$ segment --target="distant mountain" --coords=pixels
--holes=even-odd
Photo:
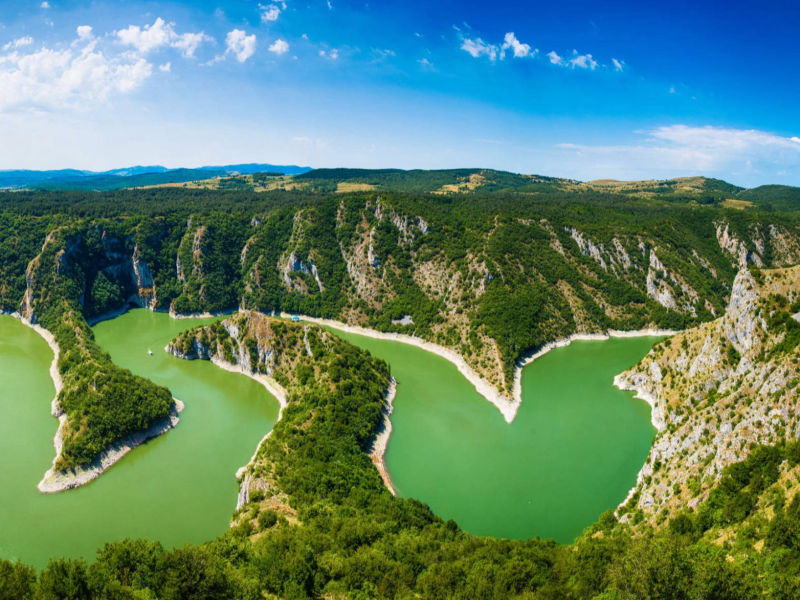
[[[304,167],[293,165],[276,165],[260,163],[248,163],[244,164],[238,164],[222,166],[207,166],[196,169],[201,170],[224,171],[228,174],[249,174],[267,172],[281,173],[287,175],[293,175],[302,174],[312,170],[310,167]]]
[[[55,178],[79,177],[91,174],[92,172],[72,169],[64,169],[62,170],[43,171],[23,170],[0,170],[0,188],[23,188]]]
[[[185,168],[171,169],[158,165],[124,167],[101,172],[71,169],[41,171],[29,170],[10,170],[0,171],[0,189],[25,189],[102,191],[209,179],[217,177],[265,172],[293,175],[307,172],[311,168],[292,165],[275,165],[263,163],[212,166],[206,166],[190,169]]]

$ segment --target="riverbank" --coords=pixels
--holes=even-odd
[[[329,319],[324,319],[302,315],[292,315],[281,313],[282,318],[296,317],[303,321],[329,327],[345,332],[372,338],[396,341],[415,346],[442,357],[454,364],[462,375],[473,385],[478,393],[491,403],[501,412],[507,423],[513,422],[522,401],[521,378],[523,368],[554,349],[567,346],[574,341],[601,341],[616,337],[624,338],[674,335],[677,331],[650,328],[630,331],[610,330],[603,333],[577,333],[545,344],[519,359],[515,365],[511,397],[502,393],[467,364],[464,358],[455,351],[415,336],[389,332],[382,332]]]
[[[513,388],[515,397],[521,398],[521,379],[522,369],[526,366],[555,348],[566,347],[574,341],[602,341],[614,338],[654,337],[666,337],[674,335],[680,331],[648,328],[639,330],[626,331],[622,330],[609,330],[604,333],[574,334],[547,344],[520,359],[515,369]],[[651,406],[651,424],[660,432],[665,426],[662,413],[657,412],[655,400],[644,391],[632,386],[620,387],[623,383],[622,374],[618,374],[613,381],[614,386],[623,391],[637,391],[636,398],[644,400]]]
[[[253,373],[247,370],[239,364],[233,364],[215,357],[210,357],[211,363],[228,372],[243,375],[261,384],[278,402],[278,417],[272,427],[256,446],[255,450],[247,463],[236,470],[236,478],[239,483],[239,492],[236,498],[236,510],[239,510],[250,501],[250,485],[253,477],[246,471],[255,463],[259,451],[272,433],[283,415],[283,411],[289,403],[288,396],[283,386],[273,379],[259,373]],[[177,357],[179,355],[170,350],[170,345],[164,349]]]
[[[262,385],[267,391],[271,395],[276,398],[279,404],[279,409],[276,424],[281,420],[283,412],[288,404],[288,395],[285,389],[276,381],[264,375],[249,372],[240,365],[227,362],[213,356],[210,360],[212,364],[229,372],[243,375],[250,378]],[[253,454],[248,463],[236,470],[236,478],[241,481],[246,471],[254,462],[261,447],[273,431],[271,429],[258,443]],[[172,354],[177,356],[174,352],[170,352],[168,345],[166,350]]]
[[[652,425],[657,431],[657,436],[666,429],[666,422],[663,409],[659,403],[658,398],[644,388],[641,383],[627,378],[623,372],[614,377],[614,386],[623,391],[628,391],[635,392],[635,398],[645,401],[650,406],[651,420]],[[615,511],[615,516],[618,516],[619,509],[627,504],[642,484],[644,480],[644,474],[645,462],[637,474],[636,484],[630,489],[624,500],[620,503]]]
[[[228,316],[234,313],[238,309],[231,309],[222,311],[210,312],[182,313],[176,313],[171,308],[167,311],[171,318],[180,320],[181,319],[217,318],[216,317]],[[158,311],[154,309],[149,309],[155,312],[166,312],[164,311]]]
[[[373,463],[376,467],[386,487],[395,497],[397,494],[385,463],[385,456],[389,439],[392,431],[392,426],[390,417],[393,411],[393,404],[397,389],[397,381],[392,377],[388,388],[385,395],[386,399],[386,404],[383,411],[383,419],[382,424],[373,442],[369,455]]]
[[[288,404],[288,393],[277,381],[264,375],[251,372],[243,368],[240,364],[227,362],[213,355],[209,360],[215,366],[232,373],[243,375],[255,381],[263,386],[269,394],[276,398],[279,404],[279,409],[276,424],[281,420],[284,410]],[[235,476],[239,483],[236,511],[242,508],[249,500],[250,484],[253,478],[246,472],[253,465],[262,446],[269,437],[274,429],[274,424],[272,429],[264,435],[257,445],[252,456],[246,464],[237,469]],[[186,358],[169,344],[163,349],[168,353],[179,358]]]
[[[280,316],[287,319],[297,316],[300,320],[335,329],[348,333],[376,339],[395,341],[415,346],[444,358],[455,365],[461,374],[474,386],[478,393],[495,406],[501,413],[507,422],[512,423],[522,398],[514,399],[504,395],[469,366],[460,354],[453,350],[433,343],[418,337],[405,334],[384,332],[347,324],[337,321],[301,315],[291,315],[281,312]]]
[[[176,426],[180,422],[179,415],[184,409],[184,405],[178,398],[173,398],[173,406],[168,416],[155,422],[147,429],[127,435],[115,442],[103,451],[89,466],[61,471],[56,470],[54,466],[47,471],[37,487],[41,493],[55,493],[79,487],[93,481],[111,467],[133,449],[149,440],[165,433]],[[56,451],[55,464],[60,456],[63,443],[62,432],[67,417],[62,414],[58,417],[60,424],[54,440]]]
[[[51,415],[58,419],[58,427],[53,439],[55,454],[51,468],[47,470],[36,488],[43,493],[56,493],[82,486],[97,478],[137,446],[174,428],[179,422],[179,415],[184,409],[184,403],[173,397],[173,405],[168,416],[155,422],[147,429],[127,435],[113,443],[94,459],[89,466],[62,471],[56,470],[55,466],[61,456],[64,432],[68,418],[59,405],[59,396],[63,388],[63,381],[58,368],[60,350],[53,335],[49,331],[27,319],[17,312],[7,313],[32,329],[44,339],[54,354],[49,373],[55,388],[55,395],[51,403]],[[102,315],[99,320],[116,317],[126,312],[127,307],[112,315]]]

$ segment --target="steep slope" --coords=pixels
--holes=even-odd
[[[182,314],[225,311],[241,307],[265,313],[299,313],[410,336],[445,347],[477,374],[476,384],[506,405],[517,406],[514,382],[522,360],[545,345],[574,334],[648,328],[683,329],[722,315],[736,271],[743,265],[782,266],[800,261],[799,222],[786,214],[742,212],[602,194],[539,200],[499,194],[485,197],[463,194],[420,196],[384,192],[313,194],[274,192],[259,194],[173,190],[143,190],[135,192],[86,195],[8,194],[0,220],[0,306],[8,312],[20,310],[54,332],[66,320],[89,341],[86,320],[133,305]],[[126,424],[104,424],[96,441],[72,453],[68,468],[87,462],[119,433],[148,425],[170,408],[166,402],[153,411],[148,403],[125,405]],[[75,421],[76,439],[96,435],[97,426]],[[105,400],[90,403],[102,415]],[[106,391],[101,396],[111,398],[118,392]],[[108,358],[98,358],[100,370]]]
[[[265,383],[279,399],[290,425],[279,422],[273,431],[280,437],[288,426],[307,430],[322,419],[334,418],[325,426],[343,430],[352,429],[357,447],[363,452],[350,458],[360,466],[388,408],[385,399],[391,383],[387,365],[315,325],[291,323],[245,310],[214,324],[184,332],[169,344],[167,350],[180,358],[210,360],[226,368],[238,370]],[[256,510],[272,510],[292,521],[297,522],[297,510],[290,505],[289,498],[299,492],[295,487],[299,473],[289,473],[281,464],[288,458],[280,444],[271,442],[268,435],[258,447],[251,461],[237,473],[241,484],[237,509],[254,500],[260,508]],[[344,399],[350,397],[352,415],[346,410],[337,410],[326,418],[320,414],[331,401],[325,397]],[[357,385],[349,376],[362,372]],[[308,406],[308,398],[316,398],[312,404],[319,403],[316,408]],[[335,464],[327,464],[325,470],[336,470]]]
[[[719,483],[725,467],[745,459],[755,445],[773,445],[800,437],[800,416],[797,411],[800,392],[800,267],[764,271],[744,269],[736,276],[725,315],[716,320],[678,334],[655,346],[646,358],[616,379],[617,386],[635,390],[653,406],[653,420],[660,431],[640,476],[640,481],[633,496],[623,511],[629,519],[635,510],[658,522],[686,506],[697,507]]]
[[[40,325],[51,333],[55,345],[58,372],[62,383],[52,407],[53,416],[60,418],[55,440],[56,458],[38,488],[44,492],[62,491],[91,481],[133,447],[176,425],[180,406],[166,389],[114,365],[107,354],[96,345],[84,314],[99,314],[122,303],[122,289],[116,281],[126,281],[129,288],[146,285],[142,266],[137,266],[136,249],[126,251],[124,240],[93,231],[89,240],[79,230],[63,227],[49,232],[39,254],[29,263],[26,273],[26,291],[19,308],[19,315],[27,322]]]

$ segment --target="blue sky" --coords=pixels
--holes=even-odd
[[[0,168],[110,168],[133,164],[177,166],[247,162],[333,166],[428,168],[488,167],[577,178],[660,178],[703,173],[747,186],[770,182],[800,185],[800,78],[797,73],[800,4],[793,2],[546,2],[453,2],[310,0],[216,2],[0,1]]]

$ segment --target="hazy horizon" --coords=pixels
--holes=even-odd
[[[660,7],[628,2],[606,7],[583,1],[549,4],[387,1],[376,4],[343,0],[190,2],[39,0],[20,3],[0,0],[0,164],[5,169],[80,169],[100,171],[131,165],[220,165],[253,162],[320,167],[434,169],[472,166],[585,180],[604,178],[633,180],[702,175],[749,187],[767,183],[800,185],[800,116],[788,98],[799,97],[800,81],[793,76],[800,7],[778,1],[768,9],[743,2],[728,3],[723,11],[712,3],[675,2]]]

